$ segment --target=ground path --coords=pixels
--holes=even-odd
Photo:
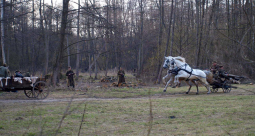
[[[1,97],[4,98],[4,96],[1,96],[0,99],[0,104],[2,103],[6,104],[10,103],[49,103],[60,102],[79,101],[100,101],[119,100],[128,100],[137,99],[135,100],[144,99],[149,99],[148,95],[147,97],[143,96],[139,97],[119,98],[78,98],[74,96],[80,95],[84,95],[79,93],[75,93],[73,98],[69,97],[65,97],[59,98],[47,97],[49,98],[41,100],[35,99],[31,99],[24,97],[24,94],[21,92],[20,91],[18,98],[14,96],[12,100],[12,98],[8,99],[1,99]],[[202,96],[205,95],[255,95],[255,91],[253,89],[251,90],[249,89],[239,88],[233,90],[229,93],[219,93],[205,94],[207,93],[201,94],[202,93],[198,94]],[[172,97],[179,97],[187,95],[185,92],[172,93],[169,91],[170,92],[159,94],[158,94],[151,96],[152,99],[156,99]],[[8,94],[10,96],[15,94],[16,93],[11,94],[5,93]],[[188,94],[191,96],[194,94]],[[19,98],[19,96],[23,96],[23,97]]]

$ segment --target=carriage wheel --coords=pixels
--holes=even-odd
[[[222,87],[224,93],[229,93],[231,90],[231,85],[227,83],[224,83]]]
[[[47,85],[46,82],[42,81],[40,81],[36,82],[33,86],[33,90],[35,97],[36,98],[41,99],[45,99],[49,94],[49,90]]]
[[[211,92],[215,93],[218,92],[218,88],[211,87]]]
[[[29,98],[36,98],[35,95],[34,95],[32,90],[24,90],[25,95]]]

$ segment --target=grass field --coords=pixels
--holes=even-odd
[[[163,85],[152,87],[147,86],[131,88],[123,88],[96,86],[90,88],[88,84],[86,88],[80,88],[75,91],[71,89],[57,89],[52,92],[46,100],[40,101],[29,101],[21,91],[17,93],[0,93],[0,135],[23,135],[27,136],[42,135],[85,135],[146,135],[149,133],[151,135],[236,135],[240,136],[247,135],[255,135],[255,85],[237,85],[238,89],[234,89],[229,93],[224,93],[220,90],[218,93],[214,93],[207,95],[204,87],[200,87],[200,95],[195,95],[195,86],[189,95],[184,94],[188,87],[175,88],[175,89],[169,88],[166,93],[163,93]],[[47,101],[53,99],[60,100],[55,102]],[[79,98],[79,101],[71,101]],[[65,101],[60,101],[63,99],[68,99]]]

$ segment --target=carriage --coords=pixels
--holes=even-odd
[[[193,69],[186,63],[185,58],[179,56],[175,57],[170,56],[166,57],[165,56],[165,61],[163,65],[163,68],[168,68],[168,72],[169,71],[165,77],[162,78],[164,82],[165,78],[170,77],[170,79],[166,84],[164,90],[165,93],[168,86],[168,85],[174,81],[175,85],[175,86],[180,84],[180,81],[184,81],[190,86],[187,92],[185,93],[187,94],[189,93],[192,86],[192,85],[189,81],[196,85],[197,89],[197,94],[199,93],[198,86],[196,82],[197,81],[198,81],[207,88],[208,92],[206,93],[209,94],[212,92],[217,92],[221,87],[224,93],[226,93],[230,92],[232,88],[238,88],[236,87],[231,85],[231,82],[236,81],[240,82],[239,80],[243,79],[244,77],[225,73],[225,72],[221,70],[217,72],[217,75],[214,75],[211,71],[207,70]]]
[[[25,95],[29,98],[44,99],[49,95],[49,91],[47,83],[45,78],[33,77],[22,77],[24,78],[19,77],[15,77],[11,76],[13,77],[8,77],[6,78],[0,77],[0,85],[1,91],[9,92],[10,91],[16,91],[23,90]]]
[[[214,79],[214,80],[211,84],[210,82],[211,87],[211,91],[214,93],[219,92],[217,91],[221,88],[222,89],[224,93],[228,93],[230,92],[232,88],[238,88],[236,87],[231,85],[233,81],[237,81],[240,82],[238,81],[242,79],[245,77],[239,76],[238,76],[230,74],[226,74],[225,76],[219,76],[219,75],[215,78]]]

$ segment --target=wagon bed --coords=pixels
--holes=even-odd
[[[25,78],[17,77],[11,77],[3,78],[5,77],[0,77],[0,87],[2,91],[18,91],[23,90],[26,96],[29,98],[46,99],[49,94],[48,86],[47,86],[45,78],[31,77],[23,77]]]

